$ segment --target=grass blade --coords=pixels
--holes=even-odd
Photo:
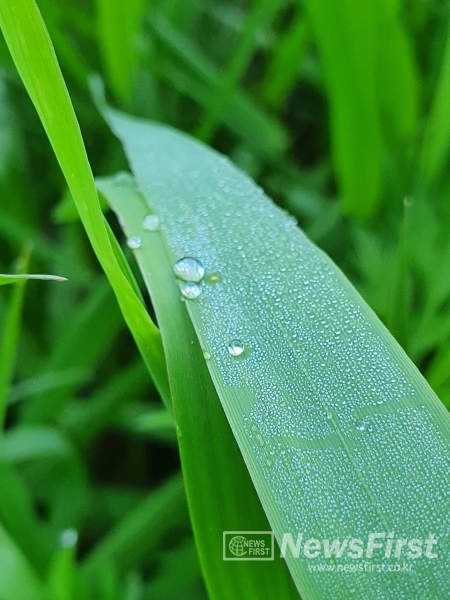
[[[160,219],[161,227],[174,260],[193,255],[205,265],[207,274],[199,297],[186,303],[202,348],[210,354],[207,364],[228,419],[272,527],[280,543],[285,532],[319,540],[369,539],[374,532],[422,540],[423,547],[431,534],[439,541],[439,551],[437,559],[398,554],[415,569],[408,573],[384,572],[382,579],[363,569],[344,579],[337,566],[350,568],[356,558],[351,553],[327,558],[334,571],[314,570],[317,558],[287,551],[286,560],[303,598],[342,599],[353,596],[377,600],[381,598],[445,597],[449,586],[449,559],[445,549],[449,543],[448,507],[450,452],[450,419],[448,413],[408,357],[334,264],[230,162],[181,133],[106,109],[106,118],[122,141],[143,194]],[[208,277],[217,273],[219,282],[213,285]],[[389,558],[377,553],[383,564],[390,564]]]
[[[376,6],[355,0],[329,3],[325,0],[307,0],[305,4],[320,54],[330,103],[331,118],[332,150],[335,167],[340,186],[343,208],[346,213],[359,217],[366,217],[374,212],[378,204],[381,184],[381,170],[382,152],[381,131],[374,73],[377,49],[376,36]]]
[[[428,120],[422,155],[422,166],[424,175],[427,181],[430,181],[439,174],[444,165],[445,160],[448,156],[450,145],[450,117],[448,109],[448,104],[450,96],[450,25],[449,30],[442,59],[442,63]]]
[[[138,34],[146,4],[144,0],[96,0],[98,36],[101,52],[110,83],[116,96],[122,103],[127,104],[131,101],[133,78],[135,73],[138,54],[136,38]]]
[[[39,280],[63,281],[67,281],[66,278],[54,275],[34,274],[20,274],[16,275],[4,274],[0,274],[0,286],[7,284],[18,283],[22,280],[36,279]]]
[[[212,137],[216,129],[220,113],[236,89],[254,51],[256,33],[268,25],[282,4],[281,0],[255,0],[252,8],[245,21],[239,44],[227,68],[219,78],[205,116],[198,129],[197,136],[207,143]]]
[[[20,599],[35,600],[44,600],[45,597],[43,587],[35,573],[28,562],[0,524],[0,579],[1,583],[0,596],[1,600],[16,600]]]
[[[123,273],[116,259],[104,221],[80,130],[49,36],[34,0],[21,0],[11,3],[7,0],[0,0],[0,25],[14,61],[25,86],[37,111],[51,143],[94,250],[113,288],[125,319],[132,333],[150,372],[166,404],[170,405],[167,376],[159,331],[151,320],[144,306]]]
[[[143,240],[143,248],[136,252],[138,262],[151,295],[161,329],[167,357],[170,383],[181,458],[190,513],[206,584],[211,598],[231,600],[239,596],[270,600],[275,596],[281,600],[297,597],[283,563],[278,557],[274,563],[223,562],[222,543],[223,531],[252,529],[258,531],[269,530],[268,523],[255,492],[206,368],[204,356],[195,338],[195,333],[180,300],[179,292],[173,282],[167,247],[158,234],[148,234]],[[148,209],[142,196],[137,191],[118,189],[112,180],[98,180],[98,185],[124,224],[126,232],[131,235],[140,230]]]
[[[24,300],[26,282],[29,277],[19,273],[18,275],[0,276],[0,285],[3,277],[3,283],[16,283],[15,289],[12,291],[4,325],[1,332],[0,347],[0,436],[3,432],[4,424],[9,395],[15,364],[17,353],[17,348],[19,343],[23,304]],[[28,250],[25,250],[20,258],[20,270],[22,271],[27,269],[30,256]]]
[[[94,581],[105,566],[112,562],[123,572],[133,567],[140,557],[152,550],[160,540],[162,535],[171,527],[178,524],[186,519],[184,486],[181,477],[177,475],[168,481],[146,499],[133,511],[122,520],[86,557],[82,569],[83,575],[88,579]]]
[[[304,57],[307,45],[309,33],[305,17],[301,12],[294,17],[291,25],[284,35],[273,48],[271,56],[264,79],[261,85],[261,94],[265,103],[274,108],[277,108],[285,102],[291,89],[300,71],[302,61]],[[296,56],[296,60],[292,60],[292,56]]]

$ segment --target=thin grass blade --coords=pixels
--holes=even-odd
[[[118,263],[104,221],[79,126],[47,30],[34,0],[21,0],[11,3],[7,0],[0,0],[0,25],[16,66],[44,127],[66,180],[93,248],[111,284],[125,319],[134,337],[149,370],[166,404],[170,405],[167,376],[160,334]]]

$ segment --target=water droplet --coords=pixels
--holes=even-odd
[[[72,548],[77,544],[78,540],[78,534],[77,530],[70,528],[61,531],[59,542],[61,547],[66,548]]]
[[[364,431],[365,431],[366,427],[364,423],[361,421],[356,424],[356,429],[361,432]]]
[[[142,241],[140,237],[136,236],[133,236],[127,239],[127,244],[130,249],[137,249],[141,247],[141,245]]]
[[[327,419],[331,420],[332,418],[332,413],[329,411],[327,411],[326,414]]]
[[[204,350],[203,355],[205,359],[206,360],[210,360],[211,358],[211,354],[209,352],[205,351]]]
[[[180,290],[181,288],[181,293],[184,298],[190,299],[194,299],[200,296],[202,292],[201,287],[197,283],[193,282],[186,282],[181,285]]]
[[[149,231],[157,231],[159,228],[160,223],[159,219],[157,215],[147,215],[144,219],[142,224],[143,228]]]
[[[244,351],[244,347],[242,343],[239,340],[235,339],[230,342],[228,346],[228,350],[229,354],[236,357],[241,355]]]
[[[188,257],[184,257],[175,263],[174,268],[174,273],[178,278],[188,282],[200,282],[204,276],[205,272],[205,269],[201,262],[194,258]]]

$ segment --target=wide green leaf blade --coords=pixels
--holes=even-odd
[[[410,360],[334,264],[299,231],[292,219],[273,205],[261,191],[225,158],[179,132],[105,109],[106,117],[124,145],[141,190],[158,219],[173,260],[194,256],[207,269],[197,299],[185,301],[203,350],[211,357],[207,364],[219,396],[273,530],[281,544],[284,533],[291,533],[294,545],[299,534],[298,558],[285,544],[288,566],[303,597],[325,599],[444,598],[449,588],[449,536],[448,503],[450,484],[450,421],[448,413]],[[362,544],[362,552],[352,552],[350,546],[339,558],[333,550],[327,558],[325,540]],[[398,538],[421,542],[420,557],[400,545],[396,556]],[[371,556],[369,540],[379,532],[386,543]],[[412,570],[398,573],[393,566],[401,560]],[[379,566],[382,572],[360,566],[361,562]],[[143,236],[147,233],[140,226],[130,234]],[[339,568],[353,571],[351,577],[343,575]],[[395,551],[388,552],[391,533]],[[312,538],[313,547],[301,545]],[[430,558],[429,545],[438,556]],[[320,550],[312,552],[317,541]],[[219,279],[212,285],[212,274]]]
[[[224,561],[222,545],[223,532],[249,530],[266,531],[270,528],[230,429],[207,369],[204,355],[199,345],[191,322],[181,301],[178,286],[174,284],[169,252],[163,238],[155,231],[145,230],[136,257],[150,293],[161,330],[167,361],[173,407],[186,491],[198,552],[210,598],[216,600],[233,600],[237,597],[286,600],[298,597],[285,566],[278,556],[274,562],[256,562]],[[145,199],[137,190],[120,188],[114,184],[115,178],[98,180],[97,185],[118,215],[125,230],[130,236],[140,232],[149,212]]]

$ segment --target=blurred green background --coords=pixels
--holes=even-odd
[[[107,175],[128,167],[123,152],[94,107],[87,80],[93,72],[102,75],[111,103],[136,115],[160,121],[187,132],[231,157],[281,206],[294,215],[309,237],[331,256],[407,351],[446,406],[450,406],[450,109],[450,4],[445,0],[338,0],[227,2],[199,0],[82,0],[76,3],[39,0],[39,6],[53,42],[78,117],[94,175]],[[9,399],[0,464],[0,551],[11,554],[18,547],[40,576],[47,578],[56,599],[88,598],[75,572],[96,583],[96,599],[206,599],[194,547],[180,477],[175,432],[125,326],[115,300],[91,250],[47,139],[1,38],[0,51],[0,272],[16,271],[18,258],[32,250],[28,271],[66,276],[68,283],[30,281],[26,286],[23,305],[11,285],[0,288],[0,393]],[[106,213],[111,226],[120,238],[116,218]],[[13,306],[17,312],[15,326],[8,325]],[[32,598],[22,592],[4,598]],[[16,353],[15,368],[8,360]]]

